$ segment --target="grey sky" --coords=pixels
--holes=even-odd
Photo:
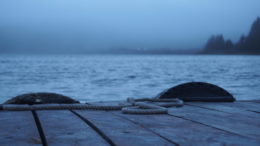
[[[250,26],[257,16],[260,16],[260,0],[40,0],[0,0],[0,31],[4,31],[9,36],[20,34],[22,35],[27,34],[28,40],[32,37],[41,39],[48,38],[50,41],[71,44],[78,44],[82,43],[87,48],[94,48],[139,47],[156,48],[160,47],[177,48],[200,48],[212,34],[223,34],[225,38],[230,38],[235,42],[243,34],[247,34]],[[19,38],[24,39],[24,37]]]

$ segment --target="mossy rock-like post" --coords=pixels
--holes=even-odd
[[[235,100],[235,98],[227,91],[219,86],[208,83],[202,82],[190,82],[188,83],[180,84],[165,91],[156,96],[156,98],[178,98],[183,100],[184,101],[192,101],[211,102],[234,102]]]
[[[27,93],[29,94],[25,94],[19,95],[10,99],[11,100],[7,100],[4,104],[49,104],[53,103],[60,104],[67,104],[78,103],[80,102],[71,98],[60,94],[52,93]]]

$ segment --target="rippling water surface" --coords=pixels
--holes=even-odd
[[[204,81],[219,85],[234,94],[236,98],[240,100],[251,99],[260,99],[260,56],[220,56],[194,55],[190,56],[186,55],[111,55],[96,55],[52,56],[34,56],[26,55],[22,56],[8,55],[0,55],[0,103],[12,97],[23,93],[32,92],[55,92],[70,96],[76,99],[83,101],[115,100],[124,99],[128,97],[150,97],[154,96],[165,89],[185,82],[194,81]]]

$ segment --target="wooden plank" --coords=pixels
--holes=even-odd
[[[238,102],[230,103],[231,102],[216,103],[224,106],[228,106],[231,107],[240,108],[242,110],[252,111],[253,112],[260,113],[260,104],[258,102],[248,101],[236,101]]]
[[[258,103],[259,105],[260,101],[260,100],[255,99],[253,100],[242,100],[238,102],[251,102]]]
[[[256,119],[239,115],[221,112],[193,106],[186,105],[180,108],[170,108],[169,110],[169,114],[175,116],[181,117],[181,118],[189,120],[206,125],[234,133],[247,137],[248,137],[260,140],[260,123],[259,119]]]
[[[230,104],[237,104],[235,103],[213,103],[197,102],[187,102],[189,103],[185,103],[185,104],[199,107],[208,109],[220,111],[230,113],[239,115],[244,116],[251,117],[253,118],[260,119],[260,114],[258,114],[258,113],[246,110],[243,108],[238,107],[234,106],[230,106]]]
[[[42,145],[41,139],[39,135],[37,127],[31,111],[22,111],[18,112],[4,111],[0,111],[0,145]]]
[[[167,115],[129,115],[123,114],[119,112],[114,112],[116,115],[124,117],[139,124],[143,127],[145,127],[164,137],[165,137],[174,141],[180,145],[206,145],[204,146],[213,145],[259,145],[260,141],[258,141],[234,134],[229,133],[218,129],[213,128],[187,120],[180,118]]]
[[[71,112],[72,111],[66,110],[48,110],[46,111],[37,111],[38,116],[39,118],[45,135],[48,145],[83,145],[81,146],[90,145],[97,145],[101,146],[106,145],[110,145],[100,136],[90,127],[83,121]]]
[[[137,146],[150,145],[148,146],[168,145],[174,145],[174,143],[168,141],[149,131],[148,131],[140,126],[135,124],[134,123],[114,115],[110,112],[102,111],[95,111],[77,110],[76,112],[86,119],[87,119],[92,123],[98,128],[116,144],[114,145],[133,146],[133,145]]]
[[[260,113],[260,104],[256,102],[236,102],[233,104],[229,106],[236,107],[238,107],[242,109],[247,109],[245,110],[252,111],[258,113]]]

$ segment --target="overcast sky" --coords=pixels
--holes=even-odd
[[[183,49],[188,48],[198,48],[202,47],[207,39],[213,34],[223,34],[225,38],[229,38],[236,42],[242,34],[247,34],[252,23],[260,13],[260,0],[40,0],[0,0],[0,31],[4,32],[3,37],[8,36],[9,38],[22,39],[27,38],[28,43],[32,36],[35,40],[48,38],[48,41],[53,41],[53,44],[57,43],[72,44],[84,44],[83,46],[88,49],[95,48],[114,48],[118,47],[139,48],[157,48],[162,47]]]

